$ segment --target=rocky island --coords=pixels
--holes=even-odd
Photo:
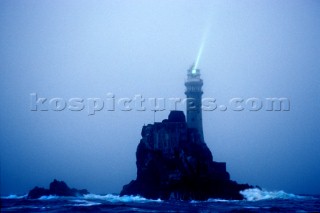
[[[199,70],[192,66],[188,71],[188,77],[185,83],[186,87],[187,103],[187,119],[182,111],[171,111],[168,118],[161,122],[157,122],[143,126],[141,134],[142,138],[137,148],[136,155],[137,178],[123,187],[120,195],[138,195],[152,199],[161,199],[166,200],[170,199],[189,200],[206,200],[209,198],[217,198],[241,200],[243,197],[239,191],[253,187],[247,184],[238,184],[237,182],[230,180],[230,176],[226,169],[226,163],[213,161],[212,154],[204,141],[202,126],[201,97],[203,92],[201,88],[203,84]]]
[[[68,188],[70,187],[63,181],[59,181],[55,179],[50,183],[49,189],[47,189],[40,187],[36,187],[29,191],[27,198],[30,199],[35,199],[39,198],[43,196],[47,196],[51,195],[58,196],[81,196],[85,194],[89,194],[89,192],[85,189],[80,190],[72,188]]]

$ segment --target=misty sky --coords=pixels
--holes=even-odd
[[[31,93],[36,93],[41,98],[61,98],[65,100],[72,98],[93,98],[107,99],[107,93],[113,93],[115,98],[132,97],[140,93],[144,98],[155,97],[184,97],[184,82],[188,68],[196,59],[201,43],[205,41],[199,64],[204,85],[204,97],[216,98],[216,103],[225,104],[232,98],[254,98],[287,97],[290,101],[290,111],[212,111],[203,113],[204,138],[212,152],[214,160],[226,162],[231,178],[241,183],[249,183],[270,190],[284,190],[291,193],[320,193],[320,95],[320,2],[315,0],[285,1],[213,1],[209,0],[107,1],[68,1],[0,0],[0,63],[1,115],[0,119],[1,195],[15,193],[24,194],[36,185],[46,187],[54,178],[66,181],[71,187],[86,188],[93,193],[119,193],[123,185],[136,178],[135,154],[143,124],[153,123],[153,111],[116,111],[101,110],[89,116],[86,108],[80,112],[66,109],[62,111],[31,111]],[[156,122],[167,118],[168,110],[156,113]]]

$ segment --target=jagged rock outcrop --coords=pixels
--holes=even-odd
[[[205,200],[209,198],[240,199],[244,199],[239,191],[252,187],[247,184],[240,184],[230,180],[229,174],[226,170],[226,164],[213,161],[211,152],[207,146],[201,139],[196,129],[188,128],[183,111],[171,111],[169,118],[164,120],[160,123],[150,124],[142,128],[142,137],[136,151],[137,179],[124,186],[120,195],[140,195],[147,198],[155,199],[160,198],[164,200],[171,199],[192,200]]]
[[[63,181],[59,181],[55,179],[54,180],[54,181],[50,183],[50,185],[49,189],[47,189],[40,187],[36,187],[29,191],[28,196],[29,199],[36,199],[41,197],[42,196],[47,196],[51,195],[60,196],[81,196],[85,194],[89,194],[89,192],[85,189],[80,190],[72,188],[69,188],[67,184]]]

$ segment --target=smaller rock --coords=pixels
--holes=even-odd
[[[89,192],[85,189],[78,190],[78,189],[73,188],[69,188],[67,184],[63,181],[59,181],[55,179],[54,180],[54,181],[50,183],[50,187],[51,188],[47,189],[40,187],[36,187],[29,191],[28,196],[29,199],[36,199],[41,197],[42,196],[47,196],[51,195],[58,196],[81,196],[85,194],[89,194]]]
[[[41,197],[42,196],[46,196],[50,195],[50,191],[47,189],[41,187],[37,187],[36,185],[36,187],[29,191],[28,196],[28,198],[32,199],[36,199]]]

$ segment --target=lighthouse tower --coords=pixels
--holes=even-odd
[[[200,71],[201,70],[197,69],[193,64],[188,71],[187,76],[187,78],[185,82],[186,89],[185,93],[187,97],[186,108],[187,120],[187,124],[189,128],[193,128],[198,130],[198,132],[200,135],[201,141],[204,142],[203,132],[202,119],[202,110],[201,105],[203,90],[202,92],[203,81],[200,77]]]

